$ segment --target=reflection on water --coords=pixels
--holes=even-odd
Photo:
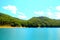
[[[0,40],[60,40],[60,28],[1,28],[0,31]]]

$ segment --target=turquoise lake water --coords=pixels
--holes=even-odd
[[[60,28],[0,28],[0,40],[60,40]]]

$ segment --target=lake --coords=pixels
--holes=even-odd
[[[0,28],[0,40],[60,40],[60,28]]]

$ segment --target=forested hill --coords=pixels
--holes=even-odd
[[[10,25],[12,27],[60,27],[60,20],[52,19],[51,19],[47,17],[32,17],[32,18],[28,20],[24,20],[13,17],[10,16],[6,14],[2,13],[0,13],[0,26],[6,25]]]
[[[7,25],[16,26],[20,26],[20,23],[23,21],[25,21],[14,17],[12,17],[6,14],[2,13],[0,13],[0,25],[2,26],[3,25]]]

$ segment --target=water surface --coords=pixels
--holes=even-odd
[[[0,28],[0,40],[60,40],[60,28]]]

